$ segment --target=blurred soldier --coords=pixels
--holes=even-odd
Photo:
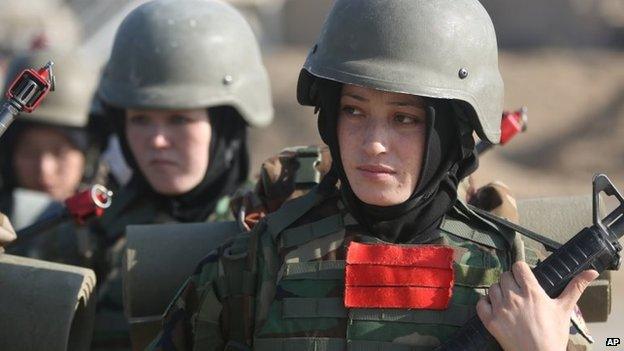
[[[126,225],[172,222],[192,222],[217,220],[229,217],[228,196],[248,178],[247,126],[266,126],[272,119],[273,112],[268,78],[254,34],[244,18],[231,6],[217,1],[192,0],[182,2],[174,0],[157,0],[139,6],[126,17],[117,32],[112,51],[99,85],[98,95],[104,105],[105,116],[115,128],[125,158],[132,169],[133,175],[128,184],[118,191],[111,208],[91,228],[97,239],[93,261],[100,287],[93,348],[130,348],[128,327],[123,314],[120,270],[122,250],[125,244],[124,232]],[[67,252],[50,252],[43,258],[61,260]]]
[[[495,144],[499,141],[503,94],[496,39],[491,19],[477,0],[359,0],[337,0],[327,19],[317,42],[310,51],[300,75],[297,94],[300,104],[314,106],[319,112],[318,129],[332,156],[332,168],[317,188],[285,205],[256,224],[250,233],[243,233],[204,258],[169,307],[160,336],[150,347],[159,350],[431,350],[450,338],[477,310],[485,325],[504,348],[529,350],[562,349],[584,349],[591,339],[570,316],[577,300],[596,272],[585,272],[572,281],[558,299],[550,299],[538,285],[527,264],[535,264],[539,253],[526,247],[516,232],[488,221],[457,199],[458,183],[477,168],[473,133]]]
[[[96,148],[91,142],[86,128],[91,96],[95,88],[97,70],[91,68],[87,62],[79,56],[65,52],[44,50],[18,56],[10,64],[8,77],[14,77],[25,68],[40,67],[51,59],[56,63],[54,70],[57,82],[57,89],[45,99],[40,107],[31,114],[23,114],[14,122],[0,141],[0,170],[2,178],[2,186],[0,194],[0,207],[3,212],[7,213],[18,229],[30,224],[45,210],[47,201],[63,201],[76,192],[85,178],[89,178],[97,160]]]

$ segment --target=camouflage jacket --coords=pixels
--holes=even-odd
[[[454,285],[449,305],[445,310],[412,309],[344,308],[346,250],[350,242],[379,243],[378,239],[366,233],[348,212],[337,193],[325,195],[312,191],[307,195],[291,201],[259,222],[250,233],[243,233],[207,256],[182,288],[166,312],[160,334],[148,348],[152,350],[310,350],[318,351],[351,350],[430,350],[447,339],[475,313],[475,306],[479,298],[520,255],[533,265],[543,254],[539,247],[518,249],[516,233],[502,229],[478,216],[459,202],[442,221],[437,238],[424,244],[444,245],[452,248]],[[571,322],[571,335],[568,349],[585,350],[589,343],[589,336],[581,333],[575,322]]]

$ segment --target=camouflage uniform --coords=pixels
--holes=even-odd
[[[451,201],[452,208],[438,217],[439,221],[425,241],[415,233],[408,242],[380,242],[379,233],[369,233],[365,223],[358,223],[344,189],[329,188],[324,181],[319,187],[302,197],[287,202],[277,211],[266,216],[248,233],[241,234],[204,258],[173,301],[165,315],[162,331],[149,347],[153,350],[308,350],[313,351],[354,350],[431,350],[446,340],[475,313],[475,303],[514,261],[524,259],[534,265],[544,254],[539,246],[524,244],[519,235],[478,215],[460,201]],[[503,91],[503,84],[499,71],[496,39],[491,20],[478,1],[472,0],[337,0],[305,62],[299,78],[297,95],[300,104],[313,106],[320,110],[319,131],[335,157],[337,140],[330,135],[337,119],[326,96],[339,84],[349,84],[389,92],[409,94],[446,102],[451,106],[461,151],[455,157],[458,162],[474,162],[474,133],[493,143],[499,142]],[[346,281],[349,277],[346,255],[356,243],[380,243],[394,248],[443,246],[452,251],[453,280],[449,305],[443,309],[411,308],[347,308]],[[590,337],[582,334],[576,322],[571,322],[570,349],[584,349]],[[340,182],[348,182],[344,175],[338,174]]]
[[[368,243],[381,241],[362,229],[345,208],[338,192],[326,196],[312,190],[308,195],[291,201],[259,223],[249,234],[244,233],[204,259],[182,289],[167,311],[161,334],[150,346],[154,350],[237,350],[236,345],[245,345],[255,350],[431,350],[448,338],[474,314],[478,299],[518,257],[525,256],[528,263],[533,264],[544,254],[540,247],[528,248],[519,253],[514,233],[479,217],[460,202],[448,213],[440,226],[438,238],[426,243],[409,243],[446,245],[453,248],[454,284],[449,308],[441,311],[412,309],[350,309],[343,307],[345,250],[352,241]],[[582,334],[574,321],[568,350],[585,350],[590,336]]]

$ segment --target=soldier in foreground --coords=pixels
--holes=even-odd
[[[268,78],[254,34],[244,19],[234,8],[221,2],[193,0],[189,1],[157,0],[139,6],[126,17],[116,35],[111,55],[98,88],[98,97],[103,102],[106,116],[114,126],[125,157],[134,172],[131,181],[118,191],[111,207],[91,228],[96,241],[91,260],[98,276],[98,304],[93,345],[94,349],[130,349],[128,326],[123,313],[120,268],[125,239],[124,232],[127,225],[174,222],[195,222],[218,220],[229,216],[228,195],[248,179],[247,126],[265,126],[271,121],[273,112]],[[50,252],[43,258],[55,260],[68,256],[68,252]]]
[[[559,298],[550,299],[538,285],[529,267],[541,257],[540,249],[525,247],[519,234],[484,219],[456,198],[458,182],[477,168],[472,132],[495,144],[500,137],[503,85],[498,68],[497,43],[491,20],[477,0],[412,1],[337,0],[301,72],[298,87],[298,102],[317,107],[319,132],[332,153],[332,170],[311,193],[288,203],[259,222],[250,233],[243,234],[204,258],[166,313],[162,331],[150,347],[155,350],[421,350],[435,349],[476,313],[505,350],[537,350],[585,349],[591,340],[580,319],[570,319],[577,299],[597,274],[588,270],[571,281]]]

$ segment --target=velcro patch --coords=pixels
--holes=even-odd
[[[345,306],[349,308],[382,308],[427,309],[441,310],[447,308],[452,294],[453,278],[453,249],[447,246],[433,245],[418,245],[408,246],[381,244],[365,244],[353,242],[348,247],[345,274]]]

